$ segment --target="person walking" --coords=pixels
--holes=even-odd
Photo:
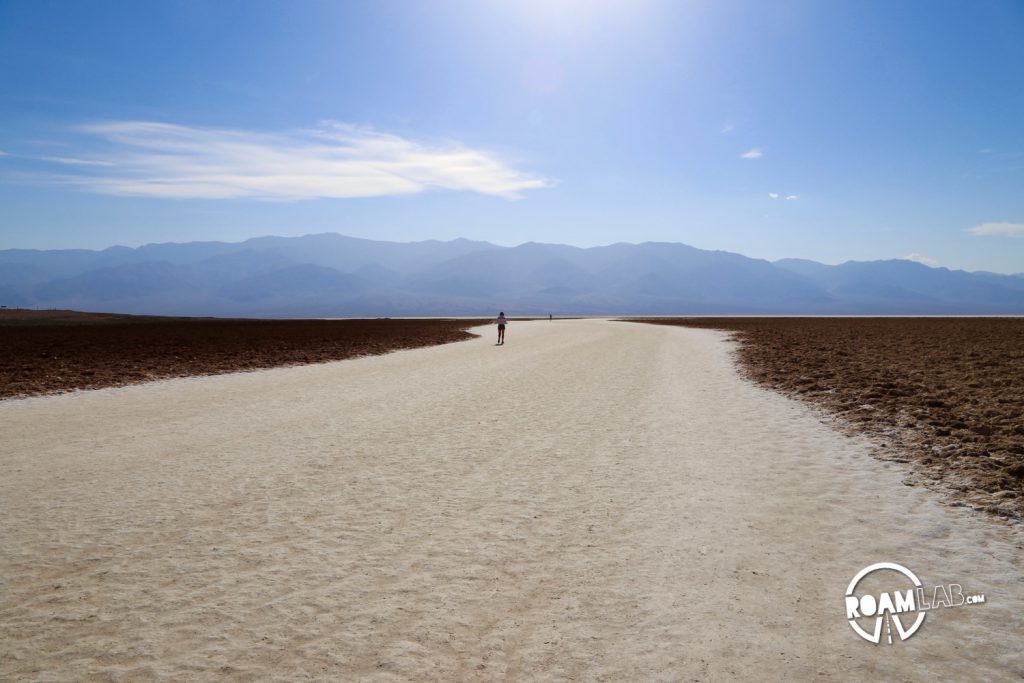
[[[507,322],[504,312],[500,312],[498,317],[495,321],[498,327],[498,345],[504,345],[505,330]]]

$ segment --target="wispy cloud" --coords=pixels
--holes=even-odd
[[[761,157],[762,153],[761,149],[757,148],[753,148],[741,154],[740,157],[744,159],[757,159]]]
[[[113,166],[114,164],[108,161],[82,159],[69,157],[41,156],[36,158],[40,160],[72,166]]]
[[[790,201],[797,200],[798,196],[794,194],[790,194],[785,197],[785,199]]]
[[[915,252],[904,256],[903,259],[915,262],[934,268],[940,265],[938,261],[929,257]]]
[[[729,134],[735,130],[735,125],[730,123],[722,126],[720,130],[720,134]]]
[[[776,200],[774,199],[779,199],[780,195],[778,192],[769,192],[768,195],[771,199]]]
[[[367,197],[410,194],[435,189],[459,190],[515,199],[524,191],[552,186],[551,180],[515,169],[494,154],[450,141],[426,144],[370,128],[327,121],[314,128],[271,133],[226,129],[204,128],[145,121],[117,121],[85,126],[81,130],[99,139],[101,152],[111,169],[83,169],[83,174],[63,177],[63,181],[97,193],[165,198],[200,198],[211,199],[256,198],[282,200]],[[64,157],[62,163],[75,163]]]
[[[1019,223],[997,222],[989,222],[974,226],[966,229],[967,232],[977,236],[1001,236],[1024,237],[1024,224]]]

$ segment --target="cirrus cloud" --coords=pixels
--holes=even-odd
[[[108,161],[83,159],[68,157],[46,156],[35,157],[40,161],[44,161],[73,166],[113,166],[114,164]]]
[[[428,145],[371,128],[327,121],[314,128],[271,133],[228,129],[195,127],[150,121],[116,121],[83,126],[80,130],[96,138],[108,168],[83,170],[80,175],[60,177],[63,181],[96,193],[144,197],[222,199],[251,198],[293,201],[319,198],[347,198],[413,194],[436,189],[474,192],[511,199],[520,198],[523,191],[551,187],[551,180],[515,169],[494,154],[450,141]]]
[[[966,229],[966,231],[976,236],[992,236],[996,235],[1001,236],[1024,237],[1024,224],[1019,223],[999,222],[989,222],[974,226]]]
[[[740,155],[740,158],[747,159],[756,159],[760,158],[763,154],[761,149],[757,148],[753,148],[745,152]]]

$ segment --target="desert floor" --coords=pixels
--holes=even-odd
[[[657,318],[645,322],[728,330],[740,344],[737,356],[746,377],[763,386],[823,409],[837,418],[835,426],[849,433],[872,435],[878,459],[909,462],[912,473],[903,483],[928,486],[942,492],[951,502],[1019,522],[1024,521],[1024,317],[798,317]]]
[[[186,379],[0,402],[0,680],[297,680],[308,679],[423,680],[846,680],[871,677],[904,680],[1016,680],[1024,675],[1024,541],[1019,527],[942,503],[935,491],[903,485],[904,465],[873,460],[868,442],[832,431],[812,408],[741,379],[722,332],[599,320],[513,322],[505,347],[495,347],[492,327],[480,339],[340,362]],[[920,631],[907,641],[875,647],[856,636],[846,621],[843,596],[854,573],[881,560],[905,564],[929,586],[954,583],[986,596],[987,604],[930,611]]]
[[[301,364],[333,361],[468,339],[472,337],[466,330],[485,321],[466,319],[298,319],[292,320],[168,317],[0,308],[0,399],[118,386],[177,377],[219,374]]]

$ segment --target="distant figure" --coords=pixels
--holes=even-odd
[[[549,321],[552,321],[553,319],[553,315],[551,314],[549,314]]]
[[[504,312],[500,312],[498,317],[495,321],[498,327],[498,345],[503,345],[504,343],[505,329],[507,322]]]

